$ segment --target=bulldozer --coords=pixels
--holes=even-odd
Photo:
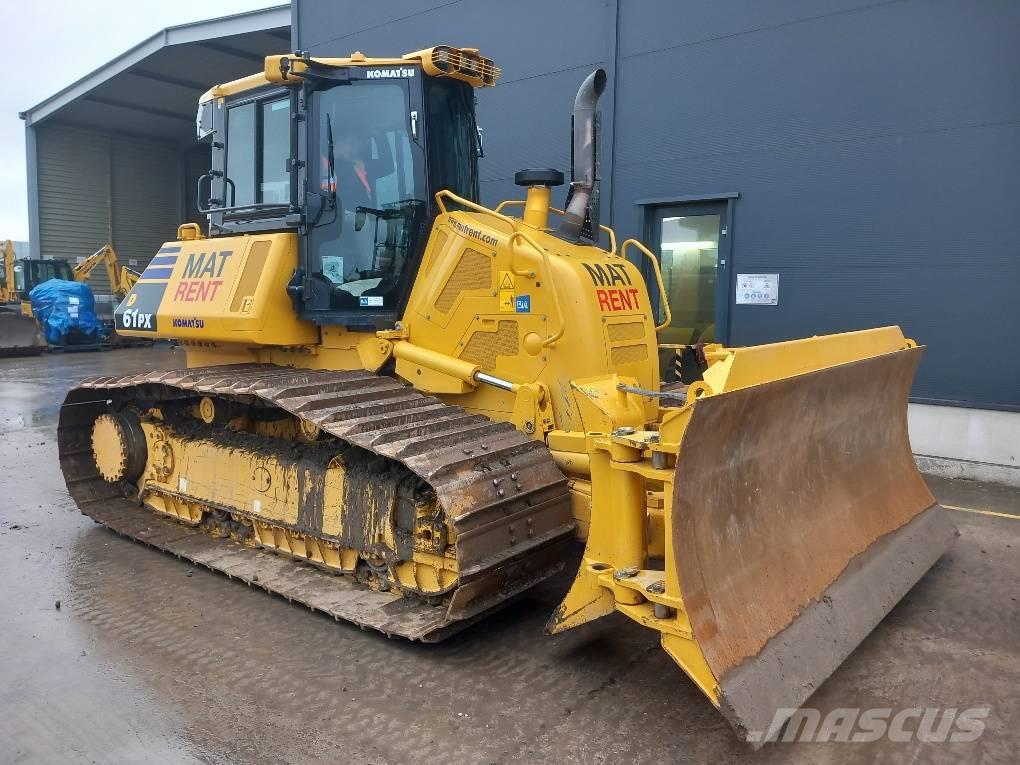
[[[0,246],[0,256],[2,263],[0,270],[0,356],[39,355],[48,348],[33,315],[27,295],[35,285],[52,278],[70,278],[70,266],[62,261],[17,259],[12,240],[5,240]]]
[[[211,147],[211,169],[198,180],[198,203],[208,219],[208,235],[189,222],[161,247],[114,312],[119,334],[177,339],[187,356],[186,369],[86,379],[68,392],[58,423],[59,455],[69,492],[82,512],[114,531],[359,627],[432,643],[466,627],[563,570],[583,541],[579,568],[545,628],[552,635],[616,613],[656,633],[661,646],[746,741],[762,742],[813,693],[949,547],[955,532],[916,469],[907,437],[906,405],[923,348],[891,326],[750,347],[704,346],[706,369],[681,390],[661,387],[656,332],[669,324],[670,312],[656,256],[634,238],[621,242],[599,217],[598,100],[608,84],[601,68],[585,78],[576,95],[572,121],[570,182],[563,210],[551,206],[551,193],[565,178],[556,169],[523,169],[514,176],[525,198],[487,207],[479,202],[478,157],[484,153],[475,114],[475,91],[495,85],[501,70],[476,49],[439,46],[391,58],[320,58],[301,52],[266,57],[263,72],[213,87],[199,100],[197,132]]]

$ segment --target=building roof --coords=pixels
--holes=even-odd
[[[195,141],[195,119],[198,97],[212,85],[259,71],[266,55],[289,51],[291,42],[291,12],[289,4],[203,21],[167,27],[21,114],[27,125],[36,126],[51,121],[140,134],[186,143]]]

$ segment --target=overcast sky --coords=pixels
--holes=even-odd
[[[281,4],[286,0],[114,0],[52,0],[31,2],[3,2],[0,6],[0,27],[4,32],[3,50],[6,67],[0,83],[0,239],[28,240],[27,196],[24,123],[18,115],[165,27]]]

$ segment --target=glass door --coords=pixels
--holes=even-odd
[[[692,345],[699,343],[725,342],[727,326],[728,267],[727,206],[725,201],[664,206],[650,209],[649,243],[658,254],[672,316],[671,324],[658,334],[659,344]]]

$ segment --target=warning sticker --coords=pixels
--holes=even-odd
[[[506,290],[513,291],[515,287],[514,275],[512,271],[499,271],[499,290]]]
[[[500,312],[516,312],[515,301],[515,293],[511,290],[499,290],[499,308]]]

